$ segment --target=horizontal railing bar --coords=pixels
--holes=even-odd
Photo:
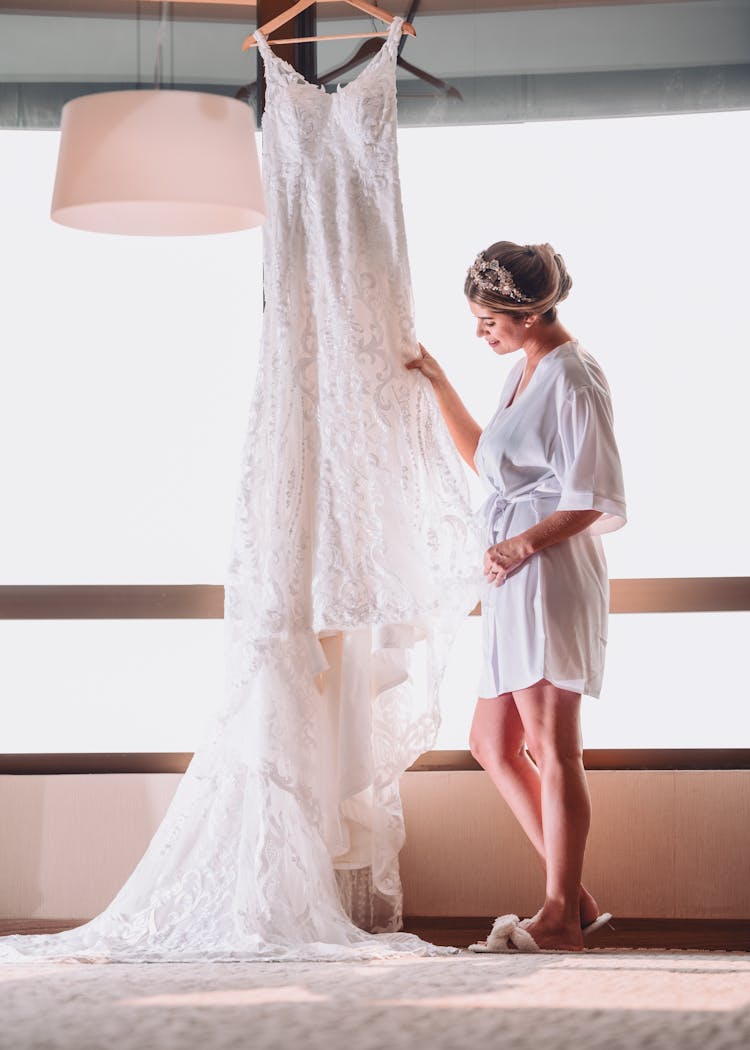
[[[46,753],[0,754],[0,775],[28,775],[184,773],[193,757],[192,752],[144,753]],[[708,749],[584,749],[584,765],[587,770],[750,770],[750,749]],[[435,750],[422,755],[407,771],[412,772],[480,771],[481,767],[468,750],[445,751]]]
[[[133,585],[0,585],[0,619],[222,619],[224,614],[224,586],[209,584]],[[750,577],[726,577],[615,579],[610,581],[610,613],[704,612],[709,611],[750,611]],[[469,615],[480,615],[482,606],[478,604]]]
[[[32,585],[0,586],[0,619],[222,619],[224,614],[224,587],[220,585],[137,585]]]
[[[720,577],[616,579],[610,581],[610,613],[662,612],[735,611],[750,611],[750,576]]]
[[[584,767],[588,770],[692,770],[750,769],[750,749],[685,748],[681,749],[630,749],[584,749],[583,754]],[[446,751],[434,750],[424,754],[410,767],[410,771],[430,772],[447,771],[478,771],[482,768],[469,750]]]

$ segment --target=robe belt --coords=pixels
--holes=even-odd
[[[489,546],[494,545],[494,532],[495,524],[508,506],[517,503],[540,499],[554,499],[559,501],[561,493],[535,490],[532,490],[508,497],[500,493],[492,493],[482,506],[481,511],[486,517],[486,538]]]

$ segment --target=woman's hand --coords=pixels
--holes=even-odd
[[[420,356],[404,364],[407,369],[418,368],[433,385],[440,382],[446,378],[443,369],[432,355],[427,352],[421,343],[417,343],[420,351]]]
[[[482,430],[469,413],[438,362],[426,350],[422,344],[418,343],[419,356],[403,364],[406,369],[418,368],[431,383],[436,402],[445,421],[451,437],[463,459],[474,472],[478,473],[474,458]]]
[[[503,583],[506,577],[523,563],[530,555],[527,545],[518,537],[513,537],[490,547],[486,552],[484,558],[484,574],[488,583],[498,586]]]

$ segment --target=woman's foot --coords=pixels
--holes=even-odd
[[[595,921],[599,914],[599,909],[597,903],[593,897],[588,891],[581,887],[579,899],[580,924],[582,928]]]
[[[578,916],[567,915],[562,907],[547,901],[542,909],[532,918],[523,924],[526,930],[533,938],[541,950],[582,951],[584,946],[580,920]]]
[[[580,924],[582,929],[586,926],[595,921],[599,914],[599,909],[596,901],[590,893],[581,886],[579,897],[579,910]],[[532,918],[524,920],[525,926],[537,920],[544,909],[542,907]]]
[[[581,929],[596,920],[599,914],[599,909],[596,901],[590,893],[582,886],[580,890],[579,901],[579,907],[580,925]],[[523,921],[524,927],[528,929],[532,924],[536,924],[542,915],[544,907],[533,916]],[[487,941],[478,941],[479,945],[485,945]]]

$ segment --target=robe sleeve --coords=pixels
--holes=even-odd
[[[563,401],[558,410],[558,438],[554,448],[552,467],[561,487],[561,495],[557,510],[600,510],[603,514],[584,531],[594,534],[601,534],[617,530],[626,524],[627,516],[621,463],[614,432],[612,403],[607,392],[594,386],[586,386],[575,390]]]

